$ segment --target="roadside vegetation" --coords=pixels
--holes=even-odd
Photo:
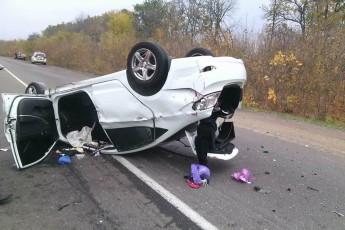
[[[28,55],[37,50],[45,52],[48,58],[48,63],[73,69],[101,74],[106,74],[126,68],[127,51],[138,41],[147,40],[157,42],[173,57],[183,57],[188,50],[197,46],[208,48],[217,56],[225,55],[243,59],[247,69],[248,80],[245,88],[243,102],[244,106],[261,108],[303,117],[324,122],[330,125],[345,127],[345,0],[272,0],[270,5],[262,8],[265,14],[266,22],[265,28],[258,34],[245,27],[238,28],[238,24],[231,16],[236,10],[236,0],[147,0],[140,4],[136,4],[133,11],[124,10],[107,12],[102,15],[92,17],[81,15],[73,21],[56,25],[49,25],[41,34],[33,33],[26,40],[0,41],[0,55],[13,57],[15,52],[22,51]]]

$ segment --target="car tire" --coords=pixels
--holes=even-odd
[[[31,82],[27,87],[25,91],[25,94],[33,94],[37,95],[44,94],[44,93],[46,89],[47,88],[45,84],[41,82]]]
[[[169,70],[169,63],[170,59],[162,47],[155,43],[149,42],[140,42],[133,46],[127,57],[127,79],[129,84],[134,91],[141,95],[146,96],[150,96],[155,94],[159,92],[165,83],[166,81]]]
[[[209,50],[205,48],[198,47],[193,49],[188,52],[187,53],[185,56],[186,57],[204,56],[214,56],[214,54]]]

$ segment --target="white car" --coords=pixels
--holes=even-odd
[[[46,58],[46,54],[42,52],[35,52],[30,56],[30,60],[32,64],[40,63],[44,65],[46,65],[47,60]]]
[[[246,80],[246,71],[242,60],[229,57],[212,57],[210,51],[203,48],[196,48],[192,50],[183,58],[170,58],[159,45],[149,42],[140,42],[131,49],[127,61],[127,70],[54,88],[46,89],[43,83],[35,82],[29,84],[24,94],[2,94],[3,106],[5,117],[5,135],[11,147],[18,169],[27,168],[43,160],[52,150],[57,143],[70,143],[67,138],[67,134],[80,131],[85,127],[91,128],[92,139],[110,144],[100,153],[111,154],[124,154],[136,152],[151,148],[170,141],[178,140],[187,135],[193,149],[195,132],[199,121],[210,116],[216,102],[220,109],[230,111],[224,118],[230,118],[241,103],[243,87]],[[218,153],[210,153],[209,157],[227,160],[235,156],[239,150],[231,142],[235,135],[233,124],[230,120],[226,119],[220,128],[220,132],[216,141]]]

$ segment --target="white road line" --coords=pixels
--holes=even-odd
[[[3,69],[5,70],[17,80],[26,87],[29,86],[27,84],[17,77],[11,72],[6,68]]]
[[[196,212],[186,204],[179,199],[163,187],[127,160],[121,156],[113,156],[116,160],[124,166],[133,173],[145,183],[149,186],[159,194],[166,200],[185,215],[187,217],[190,219],[202,229],[207,230],[214,230],[218,229],[217,227],[212,224]]]

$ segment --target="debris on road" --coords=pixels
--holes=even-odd
[[[75,154],[75,156],[76,156],[78,160],[83,159],[85,156],[85,154]]]
[[[60,211],[64,208],[70,205],[71,204],[67,204],[62,206],[57,210]]]
[[[269,153],[269,150],[263,146],[260,147],[263,149],[263,153]]]
[[[186,184],[192,188],[199,188],[202,186],[207,186],[209,183],[210,176],[210,172],[209,168],[203,165],[195,164],[191,164],[191,174],[183,177],[186,179]]]
[[[238,181],[247,183],[249,184],[255,181],[255,178],[251,177],[250,175],[250,171],[247,169],[243,168],[240,172],[234,173],[232,176],[232,178]]]
[[[6,148],[1,148],[0,151],[4,151],[5,152],[9,150]]]
[[[262,187],[256,186],[254,188],[255,191],[263,194],[269,194],[272,192],[270,190],[261,188]]]
[[[311,187],[309,186],[306,188],[309,190],[317,191],[318,193],[319,190]]]
[[[344,217],[344,214],[340,213],[336,211],[334,211],[332,212],[338,215],[338,217]]]
[[[59,164],[62,165],[71,164],[71,159],[69,155],[63,155],[65,156],[61,156],[58,161]]]

